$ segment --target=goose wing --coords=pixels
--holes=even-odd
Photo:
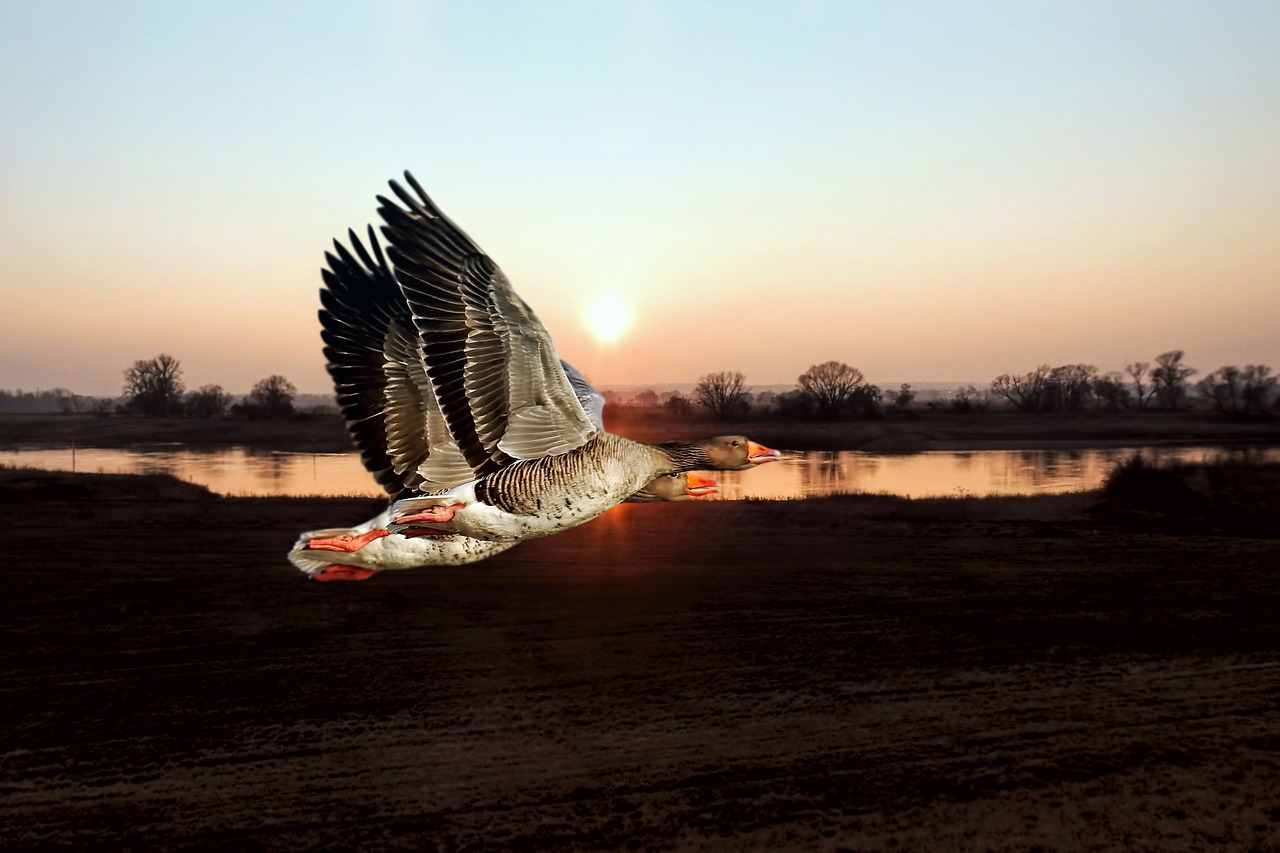
[[[579,403],[587,414],[589,419],[598,431],[604,431],[603,418],[603,411],[607,401],[602,394],[589,384],[581,372],[561,358],[560,364]]]
[[[322,307],[319,313],[328,371],[349,431],[365,466],[389,495],[396,497],[408,490],[433,490],[449,488],[475,476],[449,434],[429,384],[410,310],[370,227],[368,250],[354,232],[348,232],[350,251],[335,239],[334,252],[325,254],[328,268],[321,271],[326,286],[320,290]]]
[[[419,334],[425,367],[447,426],[468,464],[481,475],[516,461],[566,453],[584,444],[598,429],[576,395],[560,363],[549,332],[529,306],[515,292],[499,267],[431,201],[409,172],[404,174],[416,197],[392,180],[390,186],[404,207],[379,196],[389,256]]]

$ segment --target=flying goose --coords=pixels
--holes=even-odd
[[[431,494],[400,498],[391,508],[391,530],[433,530],[495,541],[515,541],[552,534],[591,520],[661,476],[699,469],[740,470],[779,459],[779,453],[740,436],[723,436],[697,441],[645,445],[605,431],[580,400],[556,352],[549,332],[496,264],[434,204],[409,172],[404,174],[416,197],[393,180],[389,185],[404,206],[378,196],[391,268],[411,311],[428,386],[435,397],[443,425],[459,451],[437,461],[430,449],[418,469],[423,481],[414,487]],[[470,480],[436,488],[460,474],[464,463],[475,473]],[[426,444],[430,444],[433,425],[428,425]]]
[[[327,253],[320,315],[327,365],[350,433],[364,464],[392,498],[432,487],[438,488],[474,477],[442,421],[439,407],[427,380],[409,309],[371,227],[368,250],[353,232],[349,232],[350,250],[335,240],[335,254]],[[288,556],[292,563],[315,580],[354,580],[367,578],[379,569],[403,569],[431,565],[459,565],[478,561],[510,547],[459,536],[421,537],[423,532],[411,529],[388,538],[386,511],[356,527],[311,531],[301,534]],[[704,478],[657,479],[628,500],[682,500],[716,491],[717,483]],[[576,396],[599,430],[603,428],[604,399],[574,367],[562,363]]]

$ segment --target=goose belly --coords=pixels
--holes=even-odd
[[[295,567],[309,573],[330,565],[343,565],[381,570],[402,570],[433,566],[456,566],[480,561],[510,548],[515,542],[486,541],[459,535],[408,537],[396,534],[376,539],[355,551],[310,550],[305,547],[314,538],[335,537],[345,533],[356,535],[377,528],[386,528],[390,522],[390,511],[384,512],[353,528],[317,530],[301,534],[288,556]]]
[[[460,535],[438,536],[427,536],[408,538],[396,533],[371,542],[355,554],[368,551],[364,565],[373,566],[387,570],[411,569],[428,566],[449,566],[464,565],[485,559],[511,547],[515,542],[484,541]]]
[[[458,566],[480,561],[510,548],[516,542],[486,541],[459,535],[429,536],[409,538],[396,534],[375,540],[355,551],[308,550],[298,546],[290,552],[289,559],[297,568],[310,573],[331,565],[342,565],[379,570],[404,570],[435,566]]]

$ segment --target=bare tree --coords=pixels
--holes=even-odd
[[[1231,417],[1244,418],[1252,413],[1263,414],[1266,410],[1268,402],[1277,386],[1277,378],[1270,375],[1271,367],[1264,365],[1246,365],[1243,369],[1233,366],[1222,367],[1203,378],[1196,386],[1198,391],[1215,405],[1219,411]]]
[[[160,417],[180,413],[184,388],[181,378],[182,370],[178,360],[166,354],[161,354],[149,360],[138,360],[124,372],[124,395],[130,398],[128,407],[148,417]]]
[[[849,398],[849,406],[851,410],[861,417],[869,419],[879,419],[882,415],[883,392],[879,387],[873,384],[862,384],[856,388]]]
[[[836,417],[839,413],[850,401],[861,385],[864,377],[861,371],[846,364],[834,360],[812,366],[798,378],[798,387],[813,400],[821,414],[826,417]]]
[[[1093,392],[1093,380],[1097,374],[1097,369],[1094,365],[1076,364],[1060,366],[1052,369],[1049,375],[1045,398],[1042,402],[1043,409],[1047,411],[1065,410],[1071,412],[1078,412],[1084,409]]]
[[[707,374],[700,377],[693,393],[696,401],[709,409],[716,418],[724,420],[745,415],[750,409],[744,374],[740,372],[731,372],[726,371]]]
[[[206,384],[196,391],[190,392],[187,397],[186,408],[187,415],[191,417],[206,419],[217,417],[225,413],[230,406],[232,401],[231,395],[225,392],[220,385],[212,384]]]
[[[1009,402],[1019,409],[1029,412],[1042,411],[1049,378],[1053,370],[1047,365],[1043,365],[1026,374],[1018,376],[1003,374],[992,381],[991,390],[994,394],[1005,397]]]
[[[949,407],[952,412],[960,414],[982,413],[990,403],[990,391],[980,391],[973,384],[956,387],[949,402]],[[930,408],[939,408],[933,404],[930,404]]]
[[[1128,407],[1130,398],[1130,391],[1125,386],[1123,374],[1114,371],[1093,378],[1093,395],[1099,407],[1111,412],[1116,412]]]
[[[1277,377],[1271,376],[1271,368],[1266,365],[1247,365],[1244,369],[1245,379],[1244,394],[1251,411],[1261,414],[1266,411],[1268,399],[1274,396],[1277,385]],[[1280,398],[1275,401],[1280,404]]]
[[[59,411],[66,413],[77,413],[83,411],[89,405],[90,399],[84,396],[76,394],[67,389],[55,389],[58,394]]]
[[[293,400],[297,393],[296,387],[282,375],[272,375],[257,382],[245,400],[245,408],[252,417],[290,417],[294,411]]]
[[[1125,372],[1132,378],[1134,387],[1134,398],[1139,409],[1145,408],[1154,390],[1150,384],[1144,385],[1143,380],[1149,376],[1150,362],[1136,362],[1126,365]]]
[[[1175,410],[1181,408],[1188,391],[1187,379],[1198,371],[1194,368],[1182,366],[1183,350],[1172,350],[1156,357],[1157,367],[1151,370],[1151,378],[1153,385],[1154,394],[1161,407],[1168,410]]]
[[[1072,364],[1051,368],[1047,365],[1042,365],[1029,373],[1018,376],[1004,374],[996,378],[991,385],[991,392],[1004,397],[1017,408],[1029,412],[1081,411],[1093,395],[1093,381],[1097,374],[1097,369],[1094,365]]]

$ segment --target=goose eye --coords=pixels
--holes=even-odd
[[[736,440],[731,441],[731,445],[735,447],[739,446],[740,442]]]
[[[672,473],[668,475],[670,478],[675,479],[679,477],[679,473]]]

